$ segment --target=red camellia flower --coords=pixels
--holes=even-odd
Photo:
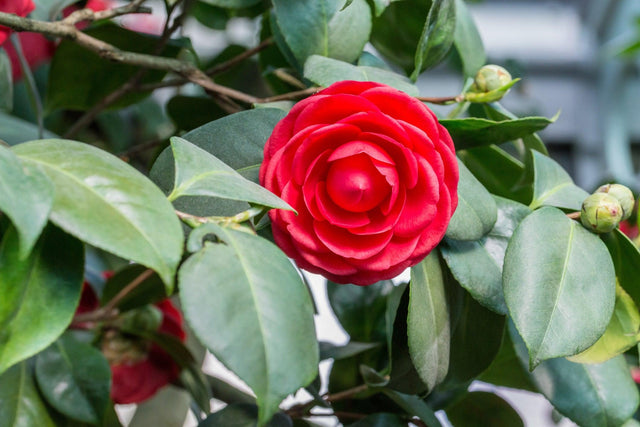
[[[365,285],[394,277],[408,267],[420,262],[442,239],[457,204],[458,167],[453,143],[446,129],[439,124],[434,113],[421,102],[394,88],[374,82],[341,81],[296,104],[287,116],[278,123],[266,144],[260,175],[260,184],[287,201],[298,213],[273,209],[270,213],[274,238],[281,249],[301,267],[309,271],[322,274],[335,282]]]
[[[7,13],[15,14],[22,17],[26,16],[36,8],[32,0],[0,0],[0,11]],[[3,45],[11,33],[11,29],[0,25],[0,45]]]
[[[124,404],[141,402],[151,397],[160,389],[175,380],[180,372],[180,367],[164,350],[157,345],[143,340],[122,335],[117,330],[107,330],[103,335],[101,343],[102,350],[110,364],[112,373],[111,397],[114,403]],[[183,327],[183,317],[168,298],[153,305],[162,313],[162,320],[157,332],[174,336],[184,343],[186,336]],[[99,305],[98,298],[89,284],[84,282],[80,304],[75,314],[85,313],[97,309]],[[77,326],[84,329],[90,328],[89,324],[82,324]]]

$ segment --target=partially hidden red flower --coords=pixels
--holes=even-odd
[[[23,17],[27,16],[31,12],[35,9],[35,5],[32,0],[0,0],[0,11],[6,13],[14,14]],[[0,45],[3,45],[9,36],[12,30],[9,28],[4,26],[0,26]]]
[[[371,82],[341,81],[296,104],[285,118],[277,124],[265,147],[260,179],[262,185],[289,203],[298,213],[281,210],[270,211],[274,239],[280,248],[302,268],[322,275],[336,282],[366,285],[394,277],[407,268],[419,262],[441,241],[457,204],[458,167],[452,139],[431,110],[418,100],[384,84]]]
[[[635,239],[639,234],[638,224],[632,225],[630,224],[628,220],[624,220],[626,221],[621,221],[619,224],[619,228],[625,235],[631,239]]]
[[[18,35],[23,52],[27,63],[31,69],[35,69],[39,66],[49,61],[52,57],[56,48],[56,43],[42,35],[37,33],[21,32]],[[4,46],[11,63],[13,79],[16,81],[22,78],[23,72],[13,45],[7,42]],[[108,9],[114,4],[109,0],[89,0],[85,7],[89,8],[96,12]],[[63,16],[67,16],[80,8],[76,5],[72,5],[64,9]],[[79,23],[78,28],[84,28],[87,24]],[[3,0],[0,0],[1,5]]]
[[[102,343],[102,349],[110,363],[112,374],[111,399],[118,404],[138,403],[150,398],[159,390],[176,379],[180,372],[180,367],[161,347],[155,344],[124,336],[115,331],[108,330],[103,334]],[[183,328],[183,319],[181,314],[168,298],[153,305],[162,313],[162,319],[158,332],[164,334],[171,335],[184,342],[187,337]],[[89,284],[85,282],[77,314],[84,313],[97,309],[99,305],[98,298]]]

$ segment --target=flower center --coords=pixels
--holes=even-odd
[[[372,163],[370,157],[365,154],[360,154],[333,161],[327,176],[327,191],[332,200],[339,206],[346,210],[354,212],[365,212],[378,205],[388,194],[390,190],[389,184]]]

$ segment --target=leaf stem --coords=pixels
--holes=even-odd
[[[177,216],[186,224],[192,228],[196,228],[202,224],[211,223],[215,223],[223,227],[226,227],[252,234],[256,233],[252,230],[241,225],[241,224],[263,213],[265,208],[257,206],[232,216],[225,217],[223,216],[213,216],[203,217],[190,214],[177,210],[175,210]]]
[[[576,220],[580,219],[581,213],[580,211],[576,211],[578,212],[567,213],[566,216],[571,219]]]
[[[17,34],[13,33],[10,38],[11,42],[17,55],[25,80],[27,91],[31,102],[35,112],[38,128],[38,138],[41,139],[44,137],[44,129],[43,106],[41,98],[32,72],[24,54],[20,40]]]
[[[455,96],[439,97],[423,97],[419,96],[415,98],[421,101],[439,105],[448,105],[456,103],[462,103],[465,99],[464,94],[460,94]]]

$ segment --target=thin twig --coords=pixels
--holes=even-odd
[[[93,311],[76,315],[73,320],[72,324],[77,324],[91,322],[95,322],[107,319],[117,315],[117,306],[124,298],[152,275],[154,271],[150,269],[146,269],[132,281],[118,292],[107,304]]]
[[[74,25],[83,21],[94,21],[112,18],[128,14],[139,13],[147,14],[152,12],[152,9],[140,6],[147,0],[133,0],[130,4],[123,6],[100,11],[93,11],[92,9],[88,8],[78,10],[72,13],[67,17],[59,22],[70,25]]]
[[[24,76],[29,97],[32,103],[36,117],[38,129],[38,138],[41,139],[44,137],[44,123],[43,104],[35,80],[23,51],[22,44],[16,34],[11,34],[10,41],[14,48],[21,68]]]
[[[580,211],[576,211],[578,212],[567,213],[566,215],[568,218],[576,220],[580,219],[581,213]]]
[[[227,71],[240,63],[245,60],[265,49],[273,44],[273,38],[269,37],[256,46],[243,52],[232,58],[226,61],[219,64],[213,66],[204,72],[209,76],[213,76],[221,74]]]
[[[333,402],[346,399],[351,397],[362,392],[369,390],[369,386],[366,384],[362,384],[362,385],[354,387],[350,389],[344,390],[344,391],[332,394],[327,394],[323,396],[323,399],[328,402]]]
[[[444,105],[463,102],[464,100],[464,94],[460,94],[455,96],[441,97],[416,97],[419,101],[440,105]]]

